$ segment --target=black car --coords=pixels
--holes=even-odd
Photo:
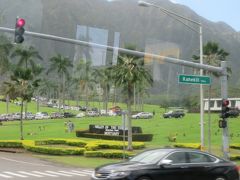
[[[239,116],[239,110],[235,108],[231,108],[229,112],[229,117],[231,118],[235,118]]]
[[[64,112],[63,117],[65,118],[69,118],[74,117],[76,116],[72,113],[68,112]]]
[[[171,117],[176,118],[181,118],[185,116],[185,113],[182,111],[170,111],[168,112],[163,114],[163,117],[166,118],[173,118]]]
[[[92,176],[92,180],[239,180],[239,176],[238,167],[232,162],[228,161],[207,153],[196,150],[188,149],[156,149],[152,150],[149,150],[139,154],[134,157],[126,162],[107,165],[96,168],[94,173]]]

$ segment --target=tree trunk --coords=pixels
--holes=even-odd
[[[22,99],[21,104],[21,108],[20,121],[20,140],[24,140],[23,135],[23,105],[24,101]]]
[[[41,111],[39,109],[39,95],[37,95],[37,112]]]
[[[28,104],[26,100],[25,105],[25,115],[24,119],[26,120],[27,118],[27,114]]]
[[[128,151],[132,151],[133,150],[132,145],[132,126],[131,111],[131,98],[132,100],[131,92],[131,88],[129,84],[128,87],[128,96],[127,103],[128,115],[127,113],[128,117],[128,149],[127,147]]]
[[[7,95],[6,98],[6,112],[8,115],[9,111],[9,95]]]

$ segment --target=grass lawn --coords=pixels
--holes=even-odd
[[[200,143],[200,115],[198,114],[187,113],[185,117],[181,119],[166,119],[162,118],[163,109],[153,105],[145,105],[145,111],[151,112],[155,111],[155,116],[151,119],[145,119],[133,120],[133,126],[138,126],[142,127],[144,133],[150,133],[154,134],[153,140],[150,142],[146,142],[147,148],[162,147],[172,145],[172,142],[169,143],[168,136],[176,136],[176,142],[181,143]],[[66,138],[77,139],[74,133],[65,133],[64,121],[71,120],[75,125],[75,129],[88,129],[89,124],[104,125],[122,125],[122,119],[120,115],[116,117],[91,117],[64,119],[36,120],[30,120],[24,121],[24,139],[34,139],[61,138]],[[86,165],[85,162],[89,163],[88,167],[93,167],[110,162],[115,162],[120,160],[98,159],[87,159],[83,157],[74,157],[70,156],[64,157],[60,156],[48,156],[36,155],[59,162],[60,161],[68,164],[70,162],[74,165],[82,166],[82,164]],[[212,136],[211,141],[214,153],[220,155],[221,155],[222,132],[218,127],[218,122],[219,118],[218,114],[211,114],[211,126]],[[20,135],[19,121],[13,121],[11,122],[3,122],[3,126],[0,126],[0,140],[12,140],[19,139]],[[229,118],[229,132],[231,136],[230,143],[240,143],[240,118]],[[206,113],[205,118],[205,138],[206,150],[208,144],[207,140],[208,134],[208,117]],[[17,106],[11,102],[10,108],[10,112],[20,112],[20,106]],[[36,104],[33,102],[28,104],[28,111],[35,113],[36,111]],[[39,111],[53,112],[59,111],[56,109],[45,107],[41,107]],[[0,102],[0,113],[6,113],[5,103]],[[234,154],[239,153],[239,151],[233,151]],[[122,105],[121,107],[126,107]]]

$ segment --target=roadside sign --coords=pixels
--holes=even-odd
[[[211,84],[211,80],[209,76],[202,76],[190,75],[180,74],[178,77],[178,81],[179,83],[190,84],[198,84],[209,85]]]

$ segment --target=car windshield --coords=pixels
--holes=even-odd
[[[151,151],[147,151],[142,153],[138,155],[137,155],[130,160],[132,162],[138,162],[150,164],[155,164],[161,160],[168,152],[169,151],[163,150],[149,150]]]

